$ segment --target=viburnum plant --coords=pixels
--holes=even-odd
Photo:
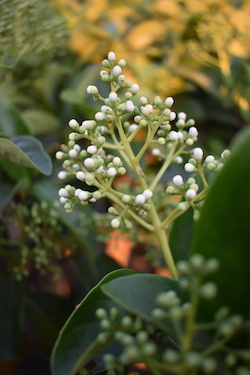
[[[194,211],[194,218],[197,218],[209,185],[205,175],[206,170],[217,171],[222,167],[224,159],[228,156],[229,150],[223,151],[221,160],[216,160],[212,154],[204,157],[202,148],[193,146],[198,138],[198,132],[193,119],[188,119],[184,111],[177,114],[171,110],[175,100],[170,96],[164,100],[156,96],[153,103],[149,103],[147,98],[142,96],[137,99],[139,87],[136,83],[126,82],[122,69],[126,66],[126,61],[122,59],[117,62],[115,52],[110,52],[102,64],[105,69],[101,70],[100,74],[102,81],[110,83],[110,92],[107,98],[102,97],[97,87],[93,85],[87,86],[87,91],[95,100],[104,102],[100,110],[95,115],[95,120],[85,120],[80,124],[74,119],[69,120],[69,125],[73,131],[69,135],[68,145],[63,145],[62,150],[57,152],[56,159],[65,159],[63,163],[64,170],[59,173],[58,178],[74,177],[86,184],[85,189],[76,187],[68,184],[59,190],[60,200],[68,213],[72,212],[76,203],[86,204],[95,202],[101,198],[108,198],[114,205],[107,210],[113,217],[110,224],[114,229],[123,226],[130,229],[135,223],[150,232],[154,233],[164,256],[167,265],[173,277],[179,278],[168,243],[168,229],[173,220],[192,207]],[[197,178],[191,177],[184,180],[181,175],[175,175],[166,190],[166,195],[179,195],[181,199],[166,216],[157,209],[158,204],[156,190],[161,179],[170,165],[174,163],[183,164],[183,156],[186,161],[183,169],[188,173],[196,173],[200,178],[201,184],[197,184]],[[161,167],[154,176],[147,176],[141,166],[141,162],[147,153],[151,153],[161,163]],[[135,183],[125,192],[115,186],[115,179],[127,174],[134,174]],[[134,151],[133,144],[139,132],[143,132],[145,139],[140,151]],[[87,147],[83,149],[78,142],[83,139],[88,141]],[[88,187],[95,187],[94,191],[90,192]]]
[[[111,216],[110,226],[115,229],[139,227],[155,235],[171,276],[167,277],[151,274],[139,274],[127,269],[119,269],[108,274],[87,295],[66,323],[56,343],[52,357],[52,371],[56,375],[95,373],[106,370],[108,374],[125,374],[140,363],[152,374],[232,374],[245,375],[250,374],[249,327],[249,294],[246,286],[249,280],[249,254],[246,243],[249,238],[249,231],[245,221],[248,216],[250,205],[248,201],[240,205],[235,198],[236,191],[246,192],[246,184],[242,178],[250,162],[249,144],[250,136],[249,130],[236,141],[232,155],[229,150],[222,151],[219,161],[212,155],[205,155],[202,149],[196,146],[198,132],[193,119],[187,119],[185,112],[175,113],[172,109],[175,99],[155,97],[151,104],[145,96],[138,96],[140,87],[135,83],[127,82],[123,73],[126,62],[122,59],[117,61],[115,53],[111,51],[102,63],[101,80],[110,84],[110,93],[104,98],[95,85],[88,86],[87,91],[94,99],[103,103],[94,120],[85,120],[80,124],[74,119],[68,121],[72,131],[69,135],[69,142],[56,153],[57,159],[63,160],[63,171],[59,172],[59,179],[76,177],[76,187],[69,184],[59,190],[60,200],[69,214],[77,203],[85,205],[106,197],[113,205],[107,210]],[[175,220],[192,208],[196,223],[191,250],[187,249],[183,255],[174,257],[169,245],[169,237]],[[173,176],[167,187],[161,183],[166,171],[175,163],[183,166],[183,171]],[[150,174],[144,160],[149,153],[159,161],[159,168]],[[132,183],[125,187],[115,182],[125,174],[129,175]],[[211,172],[218,172],[214,182],[209,186]],[[143,142],[138,150],[138,134],[143,135]],[[238,296],[244,292],[246,299]],[[172,200],[171,195],[175,195],[179,198]],[[176,241],[183,241],[181,234]],[[83,149],[81,139],[86,140]]]

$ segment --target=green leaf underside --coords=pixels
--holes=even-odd
[[[108,310],[113,306],[117,305],[102,292],[101,287],[103,284],[119,277],[133,275],[134,271],[126,269],[120,269],[112,272],[106,276],[88,293],[79,306],[70,316],[60,333],[52,354],[51,362],[53,375],[74,375],[81,367],[85,365],[108,344],[102,345],[96,339],[98,334],[102,331],[99,319],[95,316],[95,311],[101,307]]]
[[[153,318],[152,313],[153,309],[160,306],[156,302],[156,298],[158,294],[172,290],[176,292],[182,302],[186,302],[188,299],[187,293],[181,288],[178,280],[173,279],[159,275],[149,274],[137,274],[127,277],[121,277],[118,279],[113,280],[106,284],[102,288],[104,293],[127,310],[135,314],[140,316],[144,319],[155,324],[166,332],[170,333],[172,330],[170,322],[166,320],[163,321]]]
[[[220,262],[220,269],[216,273],[211,275],[211,279],[218,285],[218,294],[216,298],[208,303],[200,304],[200,314],[203,319],[212,319],[215,312],[222,306],[229,306],[232,313],[241,314],[246,317],[249,317],[250,307],[250,296],[249,292],[250,278],[250,253],[249,249],[250,239],[250,228],[249,224],[250,206],[249,190],[250,180],[250,128],[248,127],[237,137],[232,146],[232,152],[231,156],[214,182],[207,197],[203,208],[201,217],[195,228],[192,250],[193,253],[201,253],[207,258],[216,257]]]
[[[35,138],[31,136],[26,135],[24,136],[19,136],[12,139],[11,141],[4,138],[0,138],[0,158],[8,160],[17,164],[25,166],[36,170],[46,175],[50,175],[52,170],[52,163],[50,158],[48,154],[46,154],[40,141]]]

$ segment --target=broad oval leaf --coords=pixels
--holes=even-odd
[[[52,354],[51,363],[52,371],[53,375],[74,375],[81,367],[85,365],[94,358],[96,354],[103,350],[107,344],[101,344],[96,340],[97,336],[102,330],[100,326],[100,322],[95,313],[96,310],[101,307],[108,310],[113,306],[117,304],[104,294],[101,288],[102,285],[114,279],[134,274],[134,271],[126,269],[122,269],[111,272],[107,275],[88,293],[79,306],[71,315],[65,324],[59,335]]]
[[[146,320],[153,323],[169,333],[172,331],[170,322],[165,320],[163,321],[153,318],[152,312],[154,308],[159,307],[156,302],[156,298],[158,294],[172,290],[173,292],[174,290],[183,303],[188,300],[188,294],[181,287],[179,281],[164,276],[152,274],[136,274],[128,277],[121,277],[118,279],[113,280],[105,284],[102,289],[106,295],[114,300],[118,304],[128,311],[140,316]]]
[[[37,170],[42,173],[46,175],[50,175],[52,171],[52,163],[50,158],[48,154],[44,150],[42,143],[34,137],[27,135],[15,137],[11,141],[4,138],[0,138],[0,158],[8,160],[17,164],[21,165]]]
[[[249,292],[250,278],[250,253],[249,249],[250,239],[250,229],[249,225],[250,205],[249,191],[250,177],[250,128],[246,128],[237,138],[232,145],[232,154],[211,187],[206,199],[201,216],[195,228],[192,246],[192,253],[201,253],[207,258],[216,257],[220,262],[220,270],[211,275],[211,279],[218,285],[218,293],[217,297],[208,303],[205,302],[200,305],[200,314],[202,319],[211,320],[218,309],[222,306],[229,306],[232,313],[241,314],[246,317],[249,317],[250,309],[250,296]]]

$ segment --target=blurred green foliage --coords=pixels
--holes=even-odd
[[[140,83],[141,94],[152,98],[156,94],[163,97],[171,95],[176,98],[176,111],[183,110],[198,122],[205,147],[211,152],[217,153],[222,144],[228,144],[234,134],[250,120],[250,76],[249,17],[250,5],[248,1],[181,0],[135,0],[125,3],[118,0],[87,0],[83,2],[79,0],[0,0],[0,136],[11,142],[17,136],[33,136],[40,140],[53,162],[53,171],[51,177],[42,177],[39,172],[6,160],[0,160],[0,250],[1,268],[0,289],[1,293],[0,326],[8,325],[0,343],[0,364],[9,375],[13,368],[18,368],[20,361],[31,355],[43,355],[48,359],[55,339],[61,326],[80,297],[98,282],[101,276],[119,266],[103,255],[100,244],[96,237],[92,209],[83,207],[70,216],[54,204],[57,199],[59,163],[54,159],[55,152],[66,138],[68,120],[73,117],[81,121],[95,114],[95,105],[87,98],[86,87],[98,80],[99,68],[96,64],[112,49],[130,63],[125,73],[129,80]],[[62,297],[55,295],[64,284],[70,285]],[[52,278],[55,270],[61,283],[56,284]],[[19,362],[1,362],[18,358]],[[21,271],[22,281],[15,281]],[[50,370],[45,366],[44,374],[48,374]],[[99,219],[97,226],[103,226]],[[33,374],[39,365],[33,367]]]

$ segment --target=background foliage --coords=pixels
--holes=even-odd
[[[194,117],[201,131],[202,142],[207,151],[215,154],[230,142],[234,134],[249,122],[250,79],[249,20],[250,5],[248,1],[178,0],[151,0],[123,2],[118,0],[87,0],[15,1],[1,0],[0,5],[0,135],[2,139],[1,147],[21,136],[30,137],[40,141],[53,163],[53,171],[50,177],[43,177],[39,170],[27,168],[24,163],[18,166],[10,160],[5,160],[1,151],[0,178],[0,256],[1,260],[0,299],[0,327],[6,331],[0,340],[0,367],[3,374],[17,374],[22,368],[25,374],[38,373],[49,374],[48,358],[60,328],[76,303],[108,272],[120,266],[104,254],[101,240],[109,238],[108,230],[99,219],[98,213],[90,208],[78,209],[74,214],[68,215],[55,203],[58,199],[57,191],[60,185],[57,175],[60,167],[54,157],[55,152],[66,139],[68,119],[74,117],[81,121],[92,116],[95,105],[87,99],[86,87],[98,80],[99,63],[111,49],[130,63],[125,73],[129,80],[140,84],[142,96],[174,96],[176,100],[175,110],[187,111],[188,117]],[[135,255],[145,250],[140,242]],[[144,243],[151,243],[151,239],[144,236]],[[105,207],[98,207],[97,211],[105,212]],[[155,270],[148,263],[146,269]]]

